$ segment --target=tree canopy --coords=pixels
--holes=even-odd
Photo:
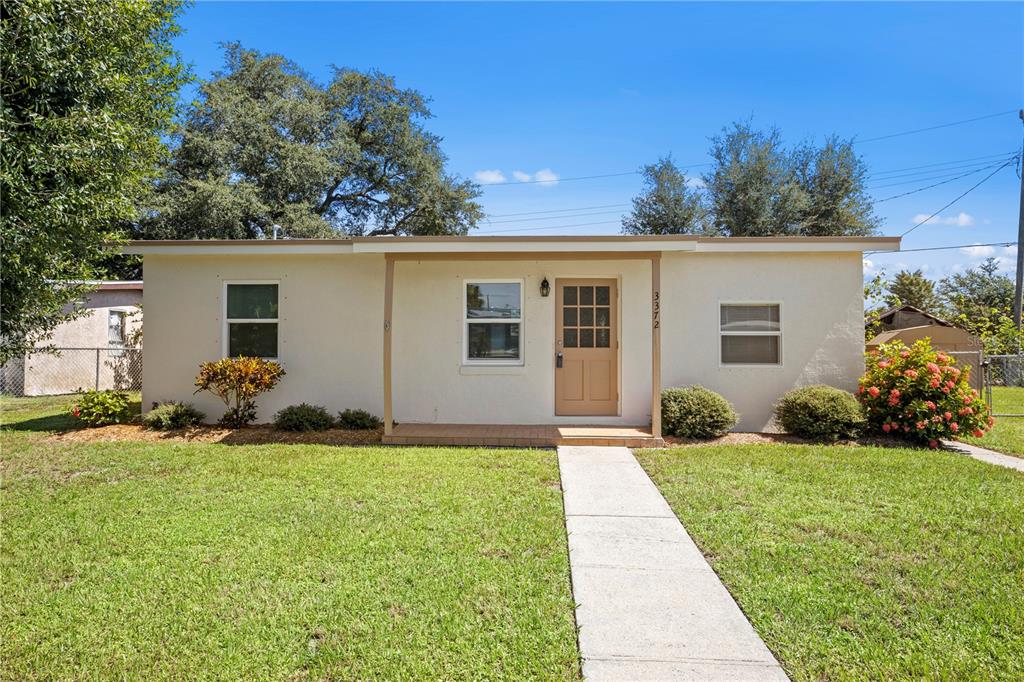
[[[466,234],[482,216],[477,185],[447,174],[439,138],[426,130],[422,123],[431,116],[425,97],[413,90],[399,89],[393,78],[375,71],[365,72],[335,68],[330,82],[323,86],[281,55],[264,55],[234,43],[226,45],[226,68],[200,87],[198,97],[172,138],[172,155],[137,228],[143,238],[268,238],[277,225],[282,237],[322,237],[334,235]]]
[[[174,115],[178,89],[187,76],[172,46],[181,0],[77,0],[73,2],[25,0],[0,4],[0,97],[3,106],[0,121],[0,206],[0,232],[3,244],[0,314],[0,362],[16,357],[46,338],[59,323],[76,314],[74,304],[88,288],[81,281],[95,276],[107,240],[117,240],[120,226],[135,216],[136,202],[149,183],[164,148],[161,139]]]
[[[711,139],[709,155],[712,159],[711,169],[703,176],[704,189],[687,189],[685,173],[667,159],[643,168],[644,188],[634,202],[634,212],[622,224],[625,233],[672,233],[691,232],[732,236],[859,236],[872,234],[879,224],[865,187],[866,165],[854,151],[852,142],[831,136],[820,146],[805,142],[791,148],[786,147],[777,128],[757,129],[748,121],[733,124]]]
[[[886,286],[887,292],[884,299],[887,305],[894,307],[902,305],[908,305],[933,314],[940,314],[941,304],[936,292],[935,283],[924,275],[922,270],[918,269],[914,271],[900,270]]]
[[[669,156],[642,168],[643,188],[641,194],[634,198],[632,212],[622,220],[623,233],[638,235],[684,234],[710,234],[714,229],[709,220],[709,213],[700,190],[688,187],[688,179],[684,171],[680,170]]]

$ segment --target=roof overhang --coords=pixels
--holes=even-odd
[[[272,255],[281,254],[304,255],[337,254],[511,254],[536,253],[548,256],[554,254],[668,252],[746,252],[751,253],[899,251],[900,237],[703,237],[688,235],[642,236],[616,235],[612,236],[516,237],[483,236],[473,237],[356,237],[344,239],[220,240],[146,240],[129,242],[122,253],[148,255]]]

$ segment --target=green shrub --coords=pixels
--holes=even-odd
[[[321,406],[304,403],[283,408],[274,416],[274,426],[278,429],[288,431],[321,431],[329,429],[333,424],[333,419],[325,408]]]
[[[775,417],[786,432],[811,440],[830,442],[857,437],[866,423],[860,403],[851,393],[825,385],[815,385],[794,389],[786,393],[775,407]]]
[[[154,402],[153,409],[143,416],[143,421],[148,428],[159,430],[173,430],[187,428],[201,424],[205,418],[205,414],[197,409],[190,403],[186,403],[175,401],[169,401],[158,405]]]
[[[714,438],[724,435],[737,423],[738,417],[732,405],[722,396],[703,387],[695,385],[683,388],[669,388],[662,391],[662,417],[663,431],[668,435],[686,438]]]
[[[220,398],[228,408],[218,423],[233,428],[243,427],[256,419],[255,397],[275,387],[285,373],[282,367],[275,362],[253,357],[239,357],[201,363],[200,372],[195,381],[196,393],[206,390]]]
[[[71,415],[90,426],[101,426],[127,422],[131,420],[132,416],[130,397],[125,391],[104,390],[100,391],[83,391],[70,410]]]
[[[369,412],[365,410],[357,409],[347,409],[339,413],[337,422],[340,428],[354,430],[368,430],[380,428],[383,424],[382,420]]]

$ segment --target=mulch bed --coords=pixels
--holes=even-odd
[[[351,430],[335,429],[313,432],[291,432],[277,430],[268,425],[259,425],[238,429],[233,429],[216,426],[200,426],[187,429],[163,431],[149,429],[140,424],[120,424],[69,431],[52,435],[49,440],[86,443],[91,442],[129,441],[218,443],[236,445],[275,444],[317,444],[346,446],[351,445],[380,445],[383,430]]]
[[[666,436],[664,438],[667,447],[676,448],[717,445],[749,445],[772,444],[797,444],[814,445],[818,443],[787,434],[778,433],[732,432],[718,438],[705,440],[699,439],[689,439]],[[855,441],[841,441],[830,445],[836,445],[853,447],[864,446],[893,447],[915,447],[915,444],[887,437],[863,437]]]

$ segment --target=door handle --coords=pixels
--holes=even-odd
[[[556,354],[556,368],[562,368],[563,366],[563,353],[559,352],[557,353]]]

